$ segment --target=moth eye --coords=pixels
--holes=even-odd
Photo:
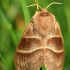
[[[44,17],[49,16],[51,14],[48,12],[43,12],[39,14],[41,15],[39,16]]]
[[[50,47],[57,50],[62,50],[63,49],[63,45],[62,38],[60,37],[52,37],[54,38],[50,38],[47,43],[48,47]]]

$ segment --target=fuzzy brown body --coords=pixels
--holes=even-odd
[[[43,64],[44,64],[47,69],[48,70],[62,70],[62,68],[64,60],[64,54],[63,41],[62,36],[61,34],[59,25],[54,16],[55,15],[53,15],[45,10],[43,10],[40,12],[37,11],[28,25],[25,30],[24,34],[23,34],[21,39],[18,45],[18,47],[16,51],[15,58],[15,62],[16,70],[39,70]]]

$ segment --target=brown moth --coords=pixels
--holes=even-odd
[[[63,65],[64,61],[64,53],[63,40],[60,30],[60,28],[58,22],[56,20],[54,15],[47,11],[45,10],[47,9],[43,9],[39,12],[40,11],[36,11],[36,12],[29,24],[27,26],[23,35],[22,36],[17,48],[15,55],[15,62],[16,70],[38,70],[42,67],[43,63],[47,69],[48,70],[62,70]],[[38,8],[38,3],[37,6]]]

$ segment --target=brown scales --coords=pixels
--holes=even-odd
[[[53,15],[45,10],[43,10],[40,12],[37,11],[33,17],[31,21],[26,28],[24,34],[23,34],[21,39],[18,45],[15,56],[15,62],[16,70],[39,70],[43,64],[44,64],[47,69],[48,70],[62,70],[62,68],[64,60],[64,54],[63,41],[62,36],[60,30],[59,24],[58,23],[55,19],[54,15]]]

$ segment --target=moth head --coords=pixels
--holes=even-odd
[[[42,9],[42,10],[39,15],[42,17],[49,17],[51,15],[46,9]]]

